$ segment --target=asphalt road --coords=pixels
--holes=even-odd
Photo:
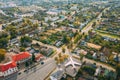
[[[28,73],[26,72],[22,72],[22,73],[20,76],[19,74],[17,80],[43,80],[56,68],[56,64],[54,60],[54,59],[49,58],[48,60],[47,58],[47,62],[46,60],[42,66],[41,64],[37,66],[36,67],[35,69],[34,67],[31,71],[30,69]]]
[[[97,16],[98,17],[94,19],[90,22],[88,24],[85,28],[82,29],[82,33],[88,33],[88,30],[89,32],[92,28],[93,30],[92,25],[95,21],[96,22],[98,21],[96,20],[101,20],[102,13],[105,12],[107,12],[105,11],[109,9],[109,7],[106,8]]]

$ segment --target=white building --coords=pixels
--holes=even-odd
[[[12,61],[4,64],[0,64],[0,77],[6,77],[7,76],[15,73],[19,71],[18,70],[17,66],[15,62]]]
[[[59,80],[63,77],[64,73],[64,71],[63,70],[59,70],[57,71],[50,76],[50,79],[53,80]]]

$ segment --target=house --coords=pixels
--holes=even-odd
[[[95,76],[98,76],[101,72],[101,67],[98,67],[95,72]]]
[[[119,62],[120,62],[120,55],[119,54],[115,54],[114,57],[114,61]]]
[[[35,54],[35,60],[38,62],[43,59],[44,59],[44,58],[42,54]]]
[[[86,51],[82,49],[77,48],[74,50],[74,54],[75,53],[78,55],[82,54],[83,55],[87,55],[87,51]]]
[[[86,43],[83,39],[80,44],[82,46],[86,46]]]
[[[14,61],[10,61],[10,62],[2,64],[0,64],[0,80],[8,80],[8,78],[9,78],[13,75],[17,74],[18,70],[16,63]],[[18,78],[16,76],[13,77]],[[13,79],[12,79],[10,80],[15,80]]]
[[[73,6],[69,9],[73,10],[77,10],[77,6],[75,6],[77,5]]]
[[[82,49],[80,50],[80,54],[87,55],[87,51],[86,51]]]
[[[104,56],[109,56],[110,54],[110,50],[108,48],[104,47],[101,49],[101,52],[105,53],[104,54]]]
[[[31,60],[31,54],[27,52],[21,52],[21,53],[13,55],[12,58],[12,60],[16,62],[17,63],[23,63],[29,60],[30,58]]]
[[[116,72],[111,71],[107,69],[105,69],[104,74],[104,76],[109,77],[114,80],[115,80],[117,75]]]
[[[19,16],[23,18],[26,17],[31,17],[35,14],[33,13],[26,13]]]
[[[46,56],[50,56],[53,52],[53,49],[51,48],[41,48],[41,50],[40,50],[42,54]]]
[[[100,61],[105,62],[107,62],[107,57],[103,54],[105,53],[100,53]]]
[[[59,70],[57,71],[50,76],[50,79],[53,80],[59,80],[63,77],[64,71],[63,70]]]
[[[53,49],[51,48],[50,47],[47,51],[48,54],[46,55],[48,56],[52,54],[53,53]]]
[[[9,44],[12,45],[10,46],[15,45],[20,43],[18,39],[15,38],[11,40],[10,39]]]
[[[32,48],[31,47],[27,47],[26,50],[27,51],[29,52]]]
[[[97,59],[97,53],[95,53],[91,56],[95,59]]]
[[[56,9],[49,9],[46,13],[50,15],[57,15],[62,12],[60,11],[62,10]]]
[[[89,34],[91,38],[95,36],[96,34],[96,32],[94,31],[90,32],[89,33]]]
[[[27,52],[22,52],[18,54],[10,54],[9,57],[10,57],[10,61],[6,62],[8,63],[4,62],[6,63],[1,63],[0,66],[0,80],[16,80],[17,79],[18,71],[18,65],[16,64],[20,64],[23,63],[29,60],[30,58],[31,60],[31,54]],[[42,56],[40,56],[36,57],[37,60],[40,60],[38,59]],[[22,65],[23,65],[24,64],[22,64]]]
[[[55,45],[57,47],[59,47],[63,44],[62,41],[58,41]]]
[[[36,52],[35,51],[34,49],[30,49],[32,50],[28,50],[30,51],[28,52],[32,54]]]

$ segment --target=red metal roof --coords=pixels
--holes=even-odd
[[[30,53],[26,52],[22,52],[18,54],[17,54],[13,56],[12,55],[12,60],[16,62],[30,57],[31,56]]]
[[[2,72],[6,71],[11,68],[13,68],[17,66],[15,62],[14,61],[4,64],[0,64],[0,71]]]

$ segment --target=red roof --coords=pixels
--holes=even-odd
[[[15,62],[13,61],[5,64],[1,64],[0,67],[0,71],[2,72],[6,71],[10,68],[13,68],[17,66]]]
[[[44,56],[41,54],[37,56],[36,55],[36,60],[38,60],[42,57]]]
[[[22,52],[18,54],[17,54],[13,56],[12,55],[12,60],[16,62],[30,57],[31,56],[30,53],[26,52]]]

